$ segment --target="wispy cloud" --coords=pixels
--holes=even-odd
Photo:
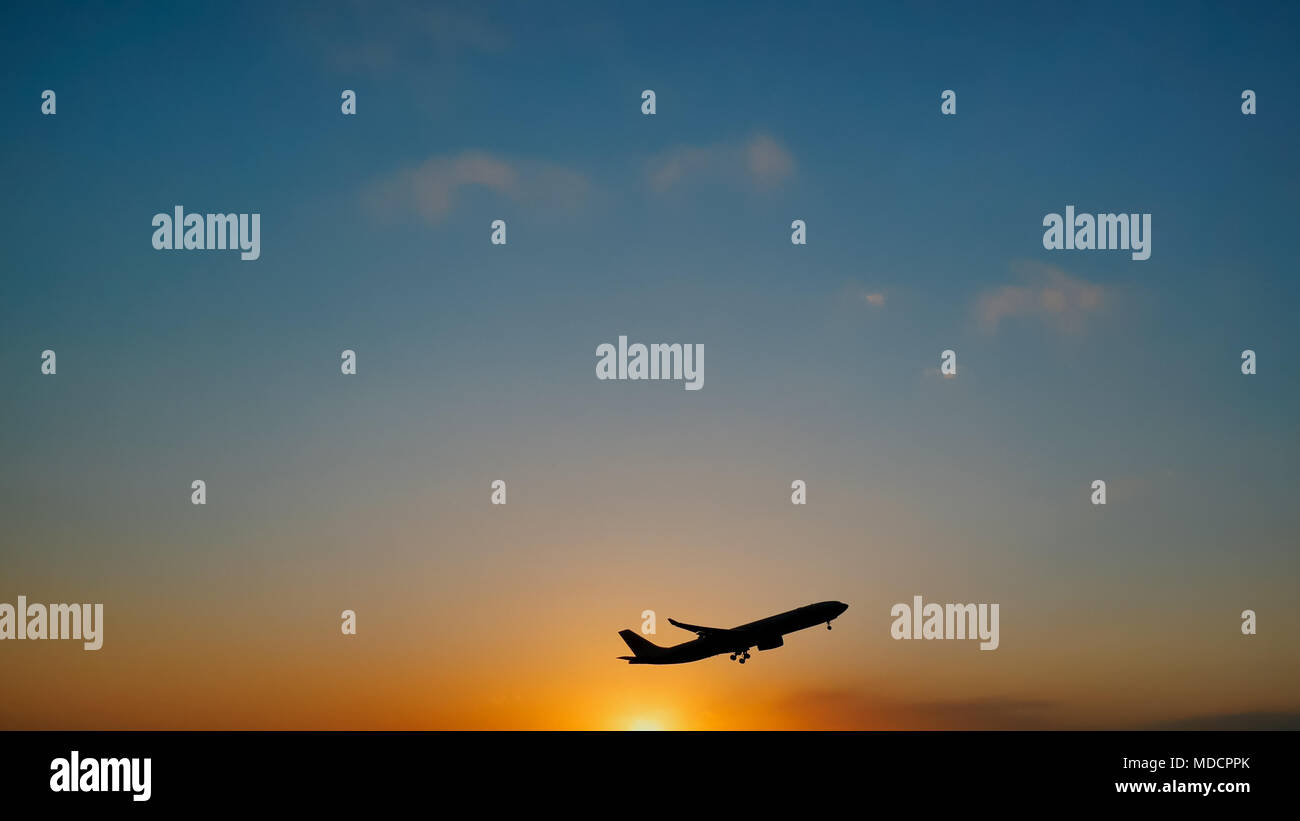
[[[375,213],[385,215],[413,210],[430,223],[440,222],[454,209],[461,188],[478,187],[497,192],[516,202],[538,205],[548,208],[570,209],[582,204],[591,191],[590,181],[580,172],[566,167],[537,162],[512,160],[478,150],[468,150],[458,154],[434,156],[420,164],[402,169],[369,185],[363,193],[364,204]]]
[[[381,8],[361,0],[331,4],[309,3],[298,7],[291,19],[295,30],[306,34],[339,70],[386,73],[430,62],[444,63],[463,54],[479,52],[492,53],[504,50],[511,42],[507,32],[487,16],[471,8],[442,3],[384,3]]]
[[[970,730],[1020,730],[1058,728],[1069,725],[1060,713],[1061,705],[1053,701],[1019,698],[989,697],[940,701],[908,701],[881,694],[848,690],[810,690],[794,694],[779,705],[784,714],[798,716],[804,726],[821,729]]]
[[[1296,712],[1281,711],[1275,712],[1259,711],[1257,712],[1229,713],[1198,716],[1154,724],[1148,729],[1163,730],[1258,731],[1262,730],[1281,731],[1300,731],[1300,713]]]
[[[744,183],[759,188],[771,188],[779,186],[794,174],[795,164],[793,157],[779,141],[769,135],[760,133],[740,142],[723,142],[705,146],[679,146],[651,159],[647,165],[647,179],[652,189],[658,192],[666,191],[680,184],[705,179]]]
[[[887,303],[887,295],[884,289],[863,284],[858,281],[847,281],[835,295],[837,301],[856,310],[864,309],[871,311],[882,309]]]
[[[996,331],[1004,320],[1019,318],[1036,319],[1061,332],[1073,334],[1081,332],[1088,317],[1101,309],[1110,294],[1104,287],[1070,275],[1057,267],[1035,262],[1019,262],[1012,267],[1019,276],[1020,283],[1005,285],[979,295],[974,310],[982,328],[991,332]]]

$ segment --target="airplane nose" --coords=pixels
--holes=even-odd
[[[843,614],[847,610],[849,606],[845,603],[841,602],[836,602],[837,607],[838,611],[837,615]]]

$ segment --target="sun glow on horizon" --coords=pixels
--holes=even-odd
[[[632,731],[662,731],[667,729],[661,720],[653,717],[637,717],[630,720],[627,725],[626,729]]]

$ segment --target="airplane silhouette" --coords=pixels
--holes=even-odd
[[[674,664],[691,662],[729,652],[731,660],[737,660],[742,664],[750,658],[749,647],[755,647],[761,651],[782,647],[784,635],[823,623],[831,630],[831,621],[846,611],[849,605],[836,601],[826,601],[802,607],[730,629],[714,628],[688,624],[669,619],[672,625],[696,633],[697,639],[669,647],[660,647],[631,630],[623,630],[618,633],[635,655],[617,657],[632,664]]]

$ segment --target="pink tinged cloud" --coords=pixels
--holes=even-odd
[[[371,184],[364,193],[365,203],[374,211],[385,215],[412,209],[429,223],[438,223],[452,212],[462,189],[476,186],[497,192],[517,202],[539,204],[551,208],[569,208],[578,206],[586,199],[591,187],[586,177],[576,170],[543,163],[510,160],[477,150],[468,150],[458,154],[431,157],[419,165],[402,169]]]
[[[1016,266],[1020,274],[1021,284],[1005,285],[982,294],[977,298],[975,312],[982,328],[988,331],[996,331],[1004,320],[1016,318],[1035,318],[1062,333],[1080,333],[1088,317],[1099,311],[1109,294],[1104,287],[1070,275],[1053,266],[1037,263],[1023,263]]]
[[[681,183],[702,180],[724,181],[744,184],[759,188],[772,188],[780,185],[795,173],[794,159],[779,141],[767,134],[759,134],[739,142],[722,142],[706,146],[680,146],[651,159],[647,165],[647,179],[652,190],[663,193]]]

